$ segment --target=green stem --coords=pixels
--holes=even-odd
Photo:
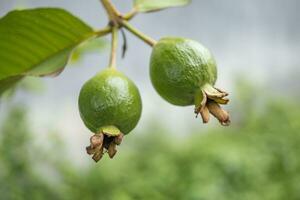
[[[111,51],[109,65],[110,68],[116,68],[117,53],[118,41],[118,28],[116,27],[112,27],[112,31],[111,46]]]
[[[127,21],[131,20],[138,12],[136,8],[133,8],[132,10],[122,16],[123,19]]]
[[[112,32],[112,27],[110,26],[108,26],[104,28],[96,31],[95,33],[96,37],[101,37],[108,34]]]
[[[109,18],[111,22],[115,23],[116,22],[118,17],[122,15],[120,13],[112,3],[111,0],[101,0],[101,2],[106,11]]]
[[[132,33],[139,38],[152,47],[156,44],[156,41],[143,33],[129,24],[127,20],[129,20],[133,18],[137,13],[136,9],[135,8],[124,16],[122,16],[122,15],[112,3],[111,0],[100,0],[102,4],[106,11],[110,21],[110,25],[113,27],[115,27],[119,28],[122,26],[123,26]],[[107,28],[107,32],[105,30],[103,34],[106,34],[109,30]],[[98,33],[101,35],[102,33],[103,32]]]
[[[129,31],[139,38],[152,47],[157,43],[155,40],[141,32],[137,29],[135,28],[131,25],[125,20],[122,20],[118,22],[123,26]]]

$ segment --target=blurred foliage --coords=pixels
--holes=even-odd
[[[77,167],[63,155],[60,143],[52,140],[54,148],[46,151],[32,144],[34,140],[28,126],[24,111],[18,107],[13,107],[1,129],[0,150],[0,199],[82,199],[89,200],[100,199],[107,200],[154,199],[223,200],[280,200],[284,199],[295,200],[300,199],[300,120],[300,111],[296,104],[289,100],[266,98],[265,102],[250,102],[245,96],[241,102],[245,102],[232,109],[245,114],[239,117],[235,124],[228,128],[217,128],[211,129],[204,133],[187,134],[186,138],[179,138],[159,127],[154,126],[143,133],[128,136],[123,144],[119,149],[118,155],[112,161],[106,157],[97,164],[92,163],[86,167]],[[40,164],[47,167],[46,173],[41,174],[37,169]]]
[[[92,40],[88,40],[77,47],[75,49],[72,54],[70,59],[72,63],[75,63],[81,61],[85,55],[92,53],[97,53],[102,52],[107,49],[109,45],[108,41],[102,38],[93,38]]]
[[[0,199],[10,200],[11,199],[15,200],[28,199],[36,200],[41,199],[58,199],[55,190],[51,189],[46,180],[43,179],[36,175],[32,167],[34,156],[30,155],[31,137],[25,115],[24,110],[19,107],[16,107],[11,110],[1,130],[0,153],[0,193],[1,195]]]
[[[0,86],[0,100],[9,100],[13,98],[18,91],[21,91],[39,94],[43,93],[43,92],[45,88],[43,81],[43,80],[37,77],[22,77],[20,78],[12,79],[12,82],[8,83],[7,88],[5,84],[1,86]],[[2,89],[3,87],[3,90],[1,90]]]

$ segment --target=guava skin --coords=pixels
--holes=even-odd
[[[108,68],[99,73],[84,84],[80,92],[79,99],[79,107],[80,115],[86,126],[94,133],[98,133],[101,128],[105,126],[116,126],[123,134],[127,134],[136,127],[141,115],[142,107],[141,98],[138,89],[134,83],[123,74],[115,69]]]
[[[150,76],[153,86],[162,98],[174,105],[183,106],[195,105],[194,113],[198,116],[200,114],[204,123],[208,123],[210,119],[210,114],[217,118],[222,125],[227,126],[230,124],[230,118],[228,112],[222,109],[219,104],[228,104],[229,99],[225,97],[229,94],[213,86],[217,79],[217,67],[215,59],[208,49],[199,43],[190,39],[180,38],[168,37],[160,40],[154,45],[150,61]]]
[[[208,49],[199,43],[190,39],[180,38],[169,37],[160,39],[153,48],[150,63],[150,75],[152,83],[154,87],[160,96],[172,104],[182,106],[194,105],[195,94],[200,88],[206,84],[214,85],[217,78],[217,69],[215,59]]]

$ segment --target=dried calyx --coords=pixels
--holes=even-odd
[[[105,129],[103,129],[97,133],[90,138],[90,146],[86,146],[86,150],[89,155],[93,155],[92,158],[95,162],[98,162],[103,156],[106,152],[107,152],[110,158],[112,158],[116,155],[117,151],[116,146],[121,144],[122,141],[124,136],[125,135],[120,132],[119,131],[116,135],[116,132],[105,131]]]
[[[207,84],[198,91],[195,97],[195,109],[196,117],[200,114],[204,123],[208,123],[210,118],[210,114],[211,114],[216,118],[218,119],[220,123],[224,126],[226,126],[230,125],[230,117],[227,111],[223,110],[220,105],[221,104],[227,104],[229,101],[229,99],[225,97],[229,95],[227,93],[208,84]]]

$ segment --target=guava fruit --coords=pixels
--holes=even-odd
[[[209,112],[218,119],[222,125],[229,125],[230,121],[228,113],[219,106],[219,104],[227,104],[229,100],[225,97],[229,94],[215,87],[214,87],[217,77],[217,65],[213,56],[209,50],[199,43],[193,40],[183,38],[167,37],[158,41],[153,48],[150,61],[150,76],[152,84],[160,96],[167,101],[172,104],[180,106],[184,106],[195,105],[195,110],[196,116],[200,113],[205,124],[209,121]]]
[[[134,83],[122,73],[113,68],[108,68],[99,73],[84,84],[80,92],[78,104],[81,118],[88,129],[89,129],[96,134],[90,138],[91,145],[87,147],[87,154],[94,154],[93,158],[96,162],[100,160],[103,154],[105,148],[108,152],[108,153],[111,158],[116,154],[116,145],[120,144],[124,135],[125,135],[135,128],[141,116],[142,106],[141,98],[138,89]]]

